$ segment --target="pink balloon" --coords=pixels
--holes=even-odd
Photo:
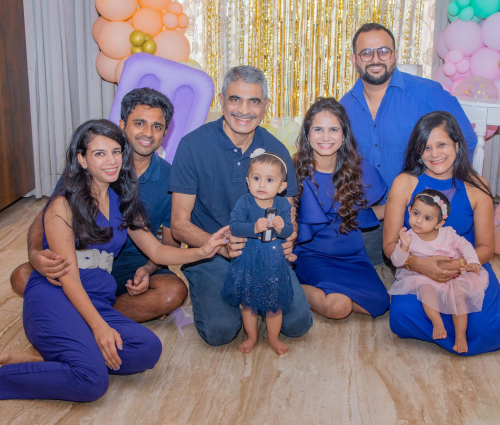
[[[450,62],[448,62],[444,64],[443,71],[446,76],[451,78],[453,76],[457,73],[457,70],[455,64]]]
[[[130,56],[128,56],[120,60],[116,66],[115,73],[115,79],[116,83],[119,83],[122,71],[123,71],[124,64],[125,62]]]
[[[449,50],[458,50],[466,56],[470,56],[479,49],[485,46],[481,34],[481,29],[477,23],[471,20],[469,21],[464,21],[457,19],[446,28],[444,36],[445,44]]]
[[[451,86],[450,91],[451,89],[451,94],[455,95],[456,97],[456,89],[459,84],[463,81],[463,79],[459,79],[459,80],[454,81],[452,85]]]
[[[440,58],[444,60],[447,55],[448,55],[449,51],[445,43],[444,35],[445,31],[446,30],[442,30],[438,35],[436,39],[435,44],[436,52]]]
[[[134,31],[134,27],[131,25],[121,21],[112,21],[103,25],[98,35],[98,43],[99,47],[104,54],[110,58],[119,60],[126,56],[130,55],[130,50],[132,46],[129,40],[130,33]]]
[[[128,19],[133,15],[137,8],[138,4],[138,0],[95,0],[95,6],[99,14],[105,18],[112,21],[124,21]]]
[[[465,78],[461,81],[453,92],[455,96],[468,97],[474,99],[498,99],[498,91],[494,83],[490,80],[484,77],[478,76],[473,76]]]
[[[101,15],[100,17],[96,19],[96,20],[92,26],[92,35],[97,44],[98,41],[98,36],[99,32],[103,25],[109,22],[109,21],[104,18]]]
[[[453,82],[462,80],[463,79],[471,76],[472,75],[469,70],[465,73],[461,73],[457,72],[456,74],[449,78],[453,81]]]
[[[453,95],[451,91],[451,88],[447,86],[443,85],[443,87],[442,85],[443,89]]]
[[[117,65],[119,61],[108,57],[101,52],[100,52],[96,59],[96,68],[99,75],[105,80],[112,83],[116,82],[115,75],[115,70]]]
[[[453,82],[450,78],[445,75],[443,71],[444,65],[440,65],[436,70],[433,77],[433,80],[438,82],[444,87],[450,87],[454,83]]]
[[[500,52],[495,50],[485,47],[479,50],[472,55],[471,62],[471,71],[472,75],[485,77],[493,81],[500,78],[500,69],[499,65],[500,61]]]
[[[447,57],[448,60],[453,63],[456,64],[463,60],[464,56],[463,53],[458,50],[451,50]]]
[[[500,51],[500,11],[489,16],[484,22],[481,29],[483,40],[486,46],[494,50]]]
[[[190,47],[189,42],[185,36],[176,30],[166,30],[161,32],[155,37],[153,38],[157,45],[157,50],[155,55],[174,61],[180,61],[184,62],[188,60],[190,52]]]
[[[457,72],[463,74],[467,73],[469,71],[470,67],[470,58],[466,57],[464,57],[461,61],[456,64]]]
[[[500,96],[500,79],[498,79],[494,81],[493,82],[496,87],[499,94]]]

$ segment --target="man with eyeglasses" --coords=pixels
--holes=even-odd
[[[469,155],[471,160],[477,142],[477,138],[469,121],[456,98],[443,89],[439,83],[399,71],[396,67],[398,53],[392,32],[380,24],[368,23],[360,26],[353,39],[351,60],[360,77],[351,90],[344,95],[340,102],[346,109],[359,150],[364,159],[376,166],[389,187],[402,169],[406,147],[415,124],[423,115],[437,110],[450,112],[457,118],[468,144]],[[364,229],[363,234],[366,250],[374,266],[384,263],[382,251],[382,237],[385,199],[373,209],[381,224],[374,229]]]

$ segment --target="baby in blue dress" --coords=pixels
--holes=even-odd
[[[293,292],[290,276],[289,266],[282,249],[281,243],[294,232],[290,216],[291,206],[287,198],[277,197],[287,186],[286,180],[287,170],[285,161],[281,156],[257,148],[250,156],[247,177],[247,182],[250,193],[242,196],[237,202],[231,214],[230,229],[234,236],[248,238],[242,254],[230,263],[221,295],[224,300],[235,306],[242,305],[242,318],[247,337],[239,346],[239,350],[244,353],[249,353],[257,341],[257,314],[265,316],[269,344],[279,355],[288,351],[288,346],[278,340],[282,321],[282,313],[289,311],[293,298]],[[268,242],[261,242],[261,233],[272,229],[272,240]],[[264,217],[267,208],[276,208],[276,215],[271,221]]]

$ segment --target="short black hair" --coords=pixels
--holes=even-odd
[[[169,125],[173,116],[174,110],[173,106],[168,97],[156,90],[146,87],[132,90],[123,97],[121,104],[121,119],[127,124],[128,117],[130,114],[137,106],[142,105],[148,106],[152,108],[160,108],[162,111],[166,121],[166,129]]]
[[[442,221],[447,219],[450,213],[451,206],[448,198],[442,192],[432,189],[426,189],[416,194],[412,202],[411,207],[412,208],[416,200],[420,200],[426,205],[434,207],[438,210],[438,224]],[[447,208],[447,216],[445,219],[443,216],[442,209],[440,205],[432,199],[436,196],[446,204]]]
[[[380,24],[376,23],[365,23],[358,29],[354,36],[352,43],[352,50],[354,54],[355,52],[355,47],[357,39],[360,33],[381,30],[387,32],[390,36],[393,42],[393,46],[395,51],[396,49],[396,45],[394,36],[392,32],[387,28]]]

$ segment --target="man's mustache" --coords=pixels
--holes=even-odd
[[[257,118],[257,115],[253,114],[247,114],[231,113],[231,117],[232,116],[236,118],[245,119],[252,119]]]

